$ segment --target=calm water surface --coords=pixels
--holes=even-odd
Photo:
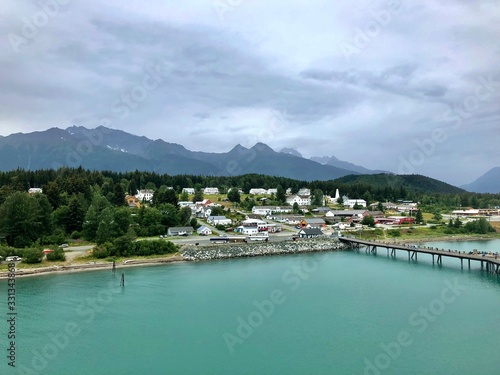
[[[472,269],[461,270],[459,261],[443,258],[443,266],[432,265],[431,258],[421,255],[416,262],[408,262],[406,253],[400,253],[396,259],[388,258],[382,249],[377,256],[354,252],[324,253],[268,257],[126,269],[126,287],[119,288],[119,273],[115,276],[106,271],[17,279],[16,369],[9,368],[5,354],[0,361],[0,374],[122,374],[305,374],[499,374],[500,320],[500,278],[483,273],[477,263]],[[464,250],[500,251],[500,240],[487,242],[434,243],[428,245]],[[0,286],[2,325],[0,340],[2,352],[7,353],[7,337],[6,281],[1,281]]]

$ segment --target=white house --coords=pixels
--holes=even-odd
[[[267,190],[262,188],[252,188],[249,190],[249,194],[258,195],[265,195],[267,194]]]
[[[232,224],[232,220],[227,218],[224,216],[210,216],[207,218],[207,222],[213,225],[230,225]]]
[[[183,188],[182,190],[183,194],[184,192],[188,194],[193,195],[195,194],[195,189],[193,188]]]
[[[272,213],[288,213],[292,212],[292,207],[286,206],[288,207],[268,206],[254,206],[252,209],[252,214],[267,216],[268,216]]]
[[[348,199],[343,201],[343,204],[345,207],[352,208],[356,205],[363,207],[366,207],[367,204],[365,200],[363,199]]]
[[[311,193],[310,189],[306,188],[301,188],[298,192],[297,194],[299,195],[306,196],[310,196],[311,194]]]
[[[247,235],[254,235],[259,233],[258,227],[256,226],[240,226],[236,228],[235,232],[240,233]]]
[[[152,201],[154,193],[154,191],[149,189],[141,189],[143,190],[139,190],[138,193],[134,196],[140,201],[148,201],[148,202]]]
[[[187,235],[192,235],[194,230],[194,228],[190,226],[188,227],[172,227],[168,228],[167,233],[168,236]]]
[[[219,194],[219,189],[215,187],[206,187],[203,189],[203,193],[207,195],[214,195]]]
[[[366,210],[331,210],[324,215],[329,218],[335,218],[333,217],[340,218],[347,218],[354,217],[361,218],[365,216],[365,213],[367,216],[368,211]]]
[[[42,194],[43,190],[40,188],[30,188],[28,191],[28,192],[30,195],[37,194]]]
[[[267,193],[268,195],[277,194],[277,188],[271,188],[267,190]]]
[[[201,226],[197,229],[197,233],[200,235],[205,235],[203,236],[209,235],[213,234],[212,233],[211,229],[205,226]]]
[[[286,198],[287,203],[291,206],[293,206],[294,203],[296,203],[300,206],[308,206],[311,204],[311,200],[310,196],[300,195],[294,195]]]
[[[456,210],[452,211],[452,215],[468,216],[473,215],[479,215],[479,210],[477,209],[467,209],[465,210]]]

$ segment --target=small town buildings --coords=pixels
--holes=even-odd
[[[384,210],[389,211],[397,211],[401,213],[407,212],[416,213],[418,210],[417,203],[407,203],[401,202],[402,203],[385,202],[381,203],[381,204]],[[369,208],[373,209],[378,207],[379,203],[380,202],[377,202],[370,204]]]
[[[311,194],[311,193],[310,189],[306,188],[302,188],[298,191],[297,195],[308,196],[312,195]]]
[[[294,203],[296,203],[300,206],[307,206],[311,205],[311,200],[310,196],[302,195],[293,195],[286,198],[286,202],[291,206],[293,206]]]
[[[236,232],[242,233],[245,234],[253,234],[263,232],[267,232],[269,229],[269,224],[266,222],[262,220],[254,219],[249,219],[245,220],[241,223],[242,225],[236,228]]]
[[[193,188],[183,188],[182,190],[183,194],[184,192],[190,195],[194,195],[195,193],[195,189]]]
[[[367,202],[363,199],[347,199],[343,201],[343,204],[345,207],[352,208],[357,205],[358,206],[365,207],[367,206]]]
[[[135,196],[139,201],[144,202],[151,202],[153,198],[154,192],[153,190],[149,189],[141,189],[143,190],[139,190],[138,192]]]
[[[268,216],[273,213],[288,213],[292,212],[292,207],[288,206],[278,207],[280,206],[254,206],[252,209],[252,213],[255,214],[266,216]]]
[[[249,190],[249,194],[256,195],[268,195],[277,194],[277,188],[263,189],[265,188],[252,188]]]
[[[256,195],[267,195],[267,190],[262,188],[252,188],[249,190],[249,194]]]
[[[330,211],[331,211],[331,208],[329,207],[317,207],[317,208],[310,210],[313,212],[319,213],[321,214],[325,214]]]
[[[258,227],[256,226],[238,226],[235,231],[236,233],[240,233],[246,235],[254,235],[259,233]]]
[[[302,228],[298,233],[299,238],[316,238],[324,235],[321,229],[319,228]]]
[[[31,195],[38,194],[42,194],[43,192],[44,191],[40,188],[30,188],[28,191],[29,194]]]
[[[479,209],[464,209],[462,210],[456,210],[452,211],[452,215],[465,216],[479,215]]]
[[[190,226],[188,227],[172,227],[168,228],[167,233],[167,235],[171,236],[186,235],[192,235],[194,231],[194,228]]]
[[[202,218],[208,218],[210,215],[211,217],[212,208],[211,206],[196,206],[195,212],[197,217]]]
[[[362,216],[371,216],[375,219],[380,218],[384,218],[385,216],[383,212],[381,211],[366,211],[364,215]]]
[[[392,224],[396,225],[407,224],[412,224],[415,222],[415,218],[414,217],[396,216],[390,216],[386,219],[388,219],[392,220]]]
[[[326,213],[324,217],[331,218],[341,218],[339,219],[346,218],[357,218],[355,217],[361,218],[368,215],[369,211],[360,209],[361,210],[332,210]]]
[[[202,225],[197,230],[198,235],[204,235],[202,236],[210,235],[212,234],[212,230],[206,226]]]
[[[219,194],[219,189],[215,187],[205,187],[203,190],[203,194],[208,195],[215,195]]]
[[[125,196],[125,201],[129,208],[140,208],[141,206],[139,199],[134,196],[128,195]]]
[[[340,197],[339,189],[336,189],[335,196],[333,197],[329,197],[330,202],[336,204],[338,201]]]
[[[215,225],[230,225],[232,224],[232,220],[227,218],[226,216],[210,216],[207,218],[207,222],[210,224]]]
[[[301,227],[314,228],[319,228],[324,227],[326,226],[326,222],[321,218],[306,218],[299,224]]]
[[[209,199],[203,199],[202,201],[196,202],[195,203],[196,206],[201,206],[205,207],[211,205],[212,203],[213,202]]]
[[[195,207],[195,203],[194,203],[190,201],[179,201],[178,203],[179,207],[188,207],[192,208]]]
[[[305,217],[300,215],[282,215],[278,218],[280,219],[274,219],[280,221],[283,223],[291,225],[296,225],[300,224]]]

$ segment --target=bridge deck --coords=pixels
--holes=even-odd
[[[444,256],[456,258],[463,259],[485,262],[496,268],[495,272],[500,272],[500,258],[495,255],[471,254],[449,249],[449,250],[426,247],[414,245],[398,244],[394,244],[377,241],[371,241],[346,237],[340,237],[339,240],[344,243],[355,244],[359,247],[360,246],[372,247],[372,249],[379,247],[390,249],[402,250],[414,253],[421,253],[433,255],[437,255],[439,257]]]

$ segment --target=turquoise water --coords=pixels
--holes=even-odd
[[[443,258],[443,266],[434,265],[424,255],[409,263],[405,252],[393,260],[380,251],[378,255],[353,252],[321,253],[180,264],[125,269],[126,287],[119,288],[119,273],[115,276],[106,271],[17,279],[16,369],[9,368],[5,354],[0,361],[0,374],[96,374],[381,374],[498,374],[500,365],[498,333],[500,329],[500,278],[483,273],[477,264],[470,270],[461,270],[459,261]],[[0,339],[2,352],[6,353],[7,317],[6,302],[0,308],[3,322]],[[0,282],[0,299],[6,301],[6,281]],[[499,247],[500,241],[490,241],[486,246]],[[457,248],[457,243],[435,246]],[[479,248],[477,244],[467,243],[473,248]]]

